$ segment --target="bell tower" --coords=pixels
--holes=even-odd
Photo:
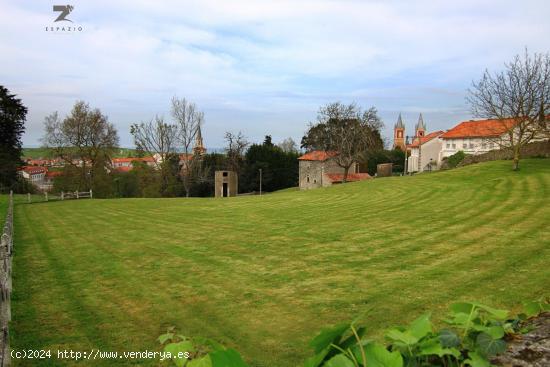
[[[193,148],[193,152],[197,155],[203,155],[206,153],[206,149],[204,146],[201,130],[201,127],[199,123],[195,136],[195,143]]]
[[[399,114],[398,119],[395,125],[394,126],[394,138],[393,149],[399,148],[400,150],[405,151],[405,126],[402,120],[402,118],[401,114]]]
[[[423,120],[423,117],[421,112],[419,116],[418,122],[415,126],[415,137],[423,137],[425,136],[426,126]]]

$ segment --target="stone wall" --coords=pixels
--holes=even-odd
[[[458,164],[458,167],[472,164],[482,162],[498,160],[507,160],[513,158],[513,152],[508,149],[503,150],[494,150],[483,154],[475,155],[467,155],[463,161]],[[550,139],[545,141],[533,142],[523,147],[521,151],[521,158],[526,158],[543,157],[550,158]]]

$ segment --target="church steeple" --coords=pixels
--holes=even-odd
[[[404,135],[405,131],[405,126],[402,120],[402,118],[401,114],[399,114],[398,119],[395,125],[394,126],[394,140],[393,149],[398,148],[402,150],[403,151],[405,151],[405,139]]]
[[[419,117],[418,122],[415,126],[415,136],[418,137],[422,137],[425,135],[426,127],[426,126],[423,119],[422,113],[420,113]]]
[[[195,141],[193,149],[194,154],[202,155],[206,153],[206,149],[204,146],[201,129],[201,125],[199,123],[195,136]]]

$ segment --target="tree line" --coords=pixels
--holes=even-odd
[[[275,146],[268,135],[262,143],[250,144],[242,133],[227,132],[225,154],[209,154],[192,149],[204,120],[204,113],[187,100],[174,97],[171,102],[171,122],[165,122],[164,118],[156,116],[149,121],[133,124],[130,131],[140,156],[154,158],[155,168],[138,161],[130,172],[118,172],[110,167],[111,158],[120,141],[115,127],[99,109],[92,109],[86,102],[78,101],[68,115],[62,119],[54,112],[45,118],[43,144],[65,163],[62,175],[55,179],[54,186],[56,190],[94,190],[98,196],[108,197],[125,196],[211,196],[213,191],[213,170],[228,169],[239,173],[239,192],[258,191],[261,169],[263,190],[270,191],[297,185],[299,152],[295,142],[290,138]],[[501,149],[508,149],[513,152],[513,170],[519,169],[520,153],[524,146],[535,140],[546,139],[550,136],[550,54],[529,54],[526,50],[524,55],[518,55],[498,73],[487,72],[468,90],[467,99],[474,116],[501,121],[506,131],[495,140]],[[383,150],[384,142],[381,136],[383,124],[374,106],[364,111],[354,103],[346,105],[336,101],[320,107],[316,123],[310,123],[301,143],[301,149],[333,151],[335,162],[345,170],[344,182],[352,163],[360,163],[362,170],[373,174],[377,163],[393,162],[396,171],[403,170],[404,152]],[[30,192],[33,188],[16,173],[22,163],[22,136],[25,130],[27,110],[22,101],[0,85],[0,193],[10,190]]]

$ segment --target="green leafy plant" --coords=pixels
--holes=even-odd
[[[233,349],[227,349],[219,343],[211,339],[200,337],[196,337],[190,338],[177,333],[174,327],[170,327],[165,334],[159,335],[158,340],[163,348],[163,352],[170,356],[169,362],[178,367],[248,367],[238,352]]]
[[[525,332],[524,321],[543,312],[550,310],[550,305],[545,301],[524,303],[524,312],[512,318],[507,310],[496,309],[479,303],[470,303],[464,302],[451,305],[449,317],[446,321],[450,326],[436,331],[430,320],[430,314],[423,314],[405,327],[395,327],[388,330],[385,335],[387,346],[364,338],[365,328],[356,326],[356,321],[349,324],[341,324],[331,328],[322,330],[310,343],[314,351],[314,355],[306,360],[303,367],[407,367],[434,366],[457,367],[469,366],[474,367],[491,367],[490,359],[506,350],[506,340],[514,334]]]

